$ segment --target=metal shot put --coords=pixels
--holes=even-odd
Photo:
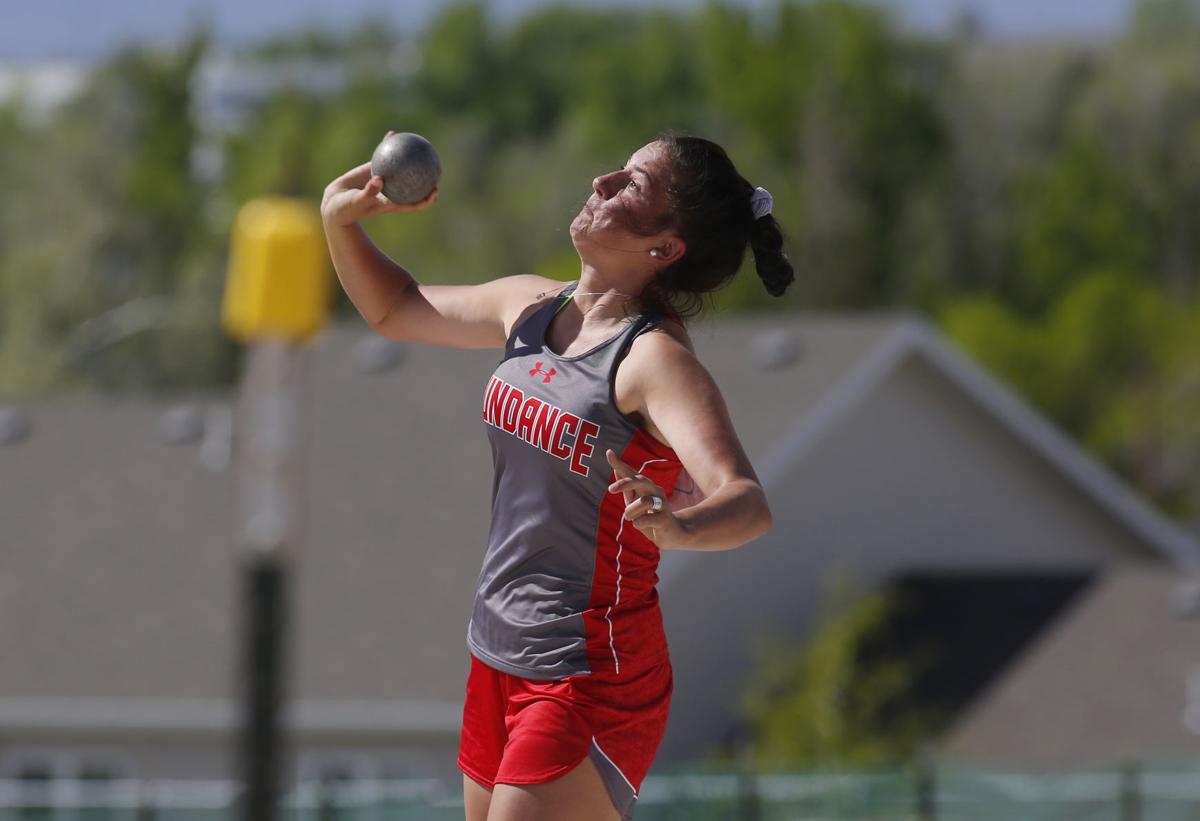
[[[413,204],[424,200],[434,189],[442,172],[439,156],[430,142],[418,134],[407,132],[397,133],[389,132],[374,151],[371,162],[371,174],[383,178],[382,194],[393,202],[400,204]]]

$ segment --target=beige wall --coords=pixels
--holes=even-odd
[[[693,555],[686,567],[663,588],[662,596],[676,679],[672,716],[660,760],[691,757],[721,736],[754,656],[754,636],[787,626],[801,636],[819,607],[823,580],[835,566],[869,581],[914,567],[1080,569],[1115,560],[1151,557],[1150,550],[921,360],[909,358],[803,457],[784,480],[768,489],[776,526],[763,540],[734,551]]]

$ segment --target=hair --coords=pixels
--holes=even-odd
[[[771,214],[755,219],[750,203],[755,188],[739,174],[724,149],[710,140],[666,131],[656,138],[673,167],[673,177],[668,189],[670,203],[660,228],[674,229],[686,246],[683,257],[658,272],[640,294],[645,305],[685,319],[700,313],[704,295],[716,291],[728,283],[740,269],[748,244],[754,254],[756,271],[770,295],[781,297],[795,277],[792,265],[783,251],[783,235],[778,222]]]

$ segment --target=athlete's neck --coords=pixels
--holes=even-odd
[[[640,293],[652,274],[648,273],[640,276],[606,273],[584,264],[573,299],[588,323],[606,318],[613,320],[622,320],[638,315],[641,311]]]

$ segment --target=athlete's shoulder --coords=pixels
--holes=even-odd
[[[556,296],[571,283],[534,274],[514,274],[496,281],[503,282],[505,290],[506,335],[510,337],[513,331],[545,304]]]
[[[499,279],[496,283],[502,283],[506,293],[516,300],[526,303],[552,298],[572,283],[535,274],[514,274]]]
[[[659,356],[677,356],[684,352],[694,359],[695,351],[688,329],[682,320],[676,316],[664,316],[639,336],[635,343],[634,348],[640,347],[644,355]]]
[[[626,363],[623,367],[630,384],[640,393],[655,389],[674,378],[696,378],[703,367],[698,359],[686,326],[679,322],[663,319],[638,335],[629,349]],[[664,381],[664,375],[670,378]]]

